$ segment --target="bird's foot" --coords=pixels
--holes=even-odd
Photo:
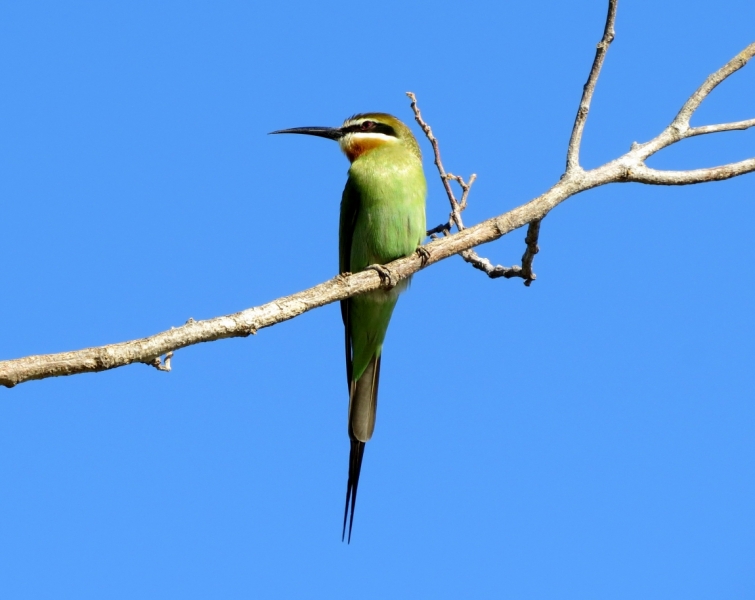
[[[430,253],[425,247],[421,246],[416,249],[416,252],[420,258],[422,266],[426,266],[430,257]]]
[[[367,266],[365,270],[373,270],[377,272],[380,277],[381,281],[381,287],[385,289],[391,289],[395,287],[398,282],[392,272],[388,269],[382,265],[375,264]]]

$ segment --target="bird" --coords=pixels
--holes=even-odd
[[[375,112],[357,114],[349,118],[339,127],[300,127],[275,131],[271,134],[300,134],[320,137],[336,141],[350,162],[347,181],[341,198],[339,230],[339,274],[355,273],[370,268],[380,271],[380,266],[418,251],[426,235],[425,205],[427,190],[420,147],[410,128],[391,114]],[[384,339],[398,297],[409,285],[409,277],[390,289],[379,289],[341,301],[341,312],[345,335],[346,374],[349,394],[348,417],[348,431],[350,446],[347,486],[342,535],[344,541],[348,521],[348,544],[351,540],[358,487],[366,442],[371,439],[375,426],[380,369]]]

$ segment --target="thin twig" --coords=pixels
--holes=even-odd
[[[437,234],[449,235],[454,224],[460,232],[465,229],[461,214],[466,209],[470,190],[476,179],[476,174],[471,175],[468,182],[461,177],[445,171],[440,154],[439,143],[433,134],[430,126],[423,119],[414,93],[407,91],[407,95],[411,100],[411,106],[416,120],[430,142],[434,153],[434,161],[447,194],[451,208],[448,221],[428,230],[427,235],[433,240],[439,239]],[[500,265],[493,265],[489,259],[481,257],[471,249],[459,254],[463,259],[477,269],[483,271],[491,278],[506,277],[504,278],[519,277],[527,279],[521,268],[517,266],[511,268]],[[456,181],[462,189],[461,199],[457,200],[450,185],[451,180]],[[524,283],[529,285],[533,277]]]
[[[581,168],[579,161],[580,148],[584,129],[597,81],[609,47],[615,36],[615,31],[614,27],[616,16],[618,0],[609,0],[608,10],[603,37],[597,46],[595,58],[589,75],[585,85],[569,143],[567,154],[566,172],[570,173]]]
[[[476,178],[476,174],[472,174],[467,182],[460,176],[445,172],[441,158],[438,141],[433,134],[431,128],[423,119],[417,103],[416,96],[411,92],[406,92],[411,100],[411,106],[417,122],[425,133],[433,148],[436,166],[447,193],[451,207],[451,211],[448,222],[437,226],[427,232],[428,236],[434,240],[438,239],[437,234],[441,233],[445,236],[449,235],[452,227],[455,223],[458,231],[465,230],[461,214],[466,209],[470,190]],[[524,283],[527,287],[537,278],[532,269],[532,263],[535,255],[538,251],[537,243],[540,224],[538,220],[530,224],[526,240],[527,248],[522,258],[523,266],[506,267],[502,265],[495,265],[488,259],[480,256],[472,249],[459,253],[463,259],[475,268],[485,273],[492,279],[503,277],[508,279],[516,277],[524,279]],[[456,181],[462,189],[462,198],[458,202],[448,181]]]
[[[755,126],[755,119],[750,119],[748,120],[712,125],[696,127],[693,127],[688,130],[686,137],[691,137],[699,135],[729,131],[740,130],[745,130]]]
[[[460,214],[460,208],[449,182],[450,178],[446,172],[443,165],[440,153],[438,141],[433,134],[431,128],[422,118],[421,113],[417,104],[416,97],[412,92],[405,93],[411,100],[411,108],[415,115],[415,119],[423,131],[430,142],[434,153],[434,161],[450,203],[451,207],[451,214],[449,218],[449,222],[453,221],[456,225],[459,231],[464,229]]]
[[[540,228],[541,220],[539,219],[533,221],[529,224],[528,231],[525,239],[526,249],[522,259],[522,276],[525,280],[524,285],[529,287],[536,278],[535,274],[532,270],[532,266],[534,257],[539,251],[538,240]]]
[[[165,356],[164,361],[162,361],[160,356],[155,357],[154,359],[146,364],[155,368],[160,371],[167,372],[171,372],[171,360],[174,354],[174,351],[169,351]]]
[[[458,203],[458,207],[459,219],[460,217],[460,213],[466,209],[467,205],[468,197],[471,187],[477,178],[476,174],[472,174],[467,182],[460,176],[454,175],[449,172],[446,176],[447,179],[456,181],[462,189],[462,195],[460,200]],[[460,229],[464,228],[463,224],[461,224]]]
[[[437,239],[437,234],[442,232],[444,236],[450,233],[451,226],[449,222],[445,222],[447,223],[442,223],[427,231],[426,235],[432,239]]]
[[[492,279],[502,278],[524,277],[520,266],[507,267],[500,265],[493,265],[488,258],[480,257],[474,250],[470,249],[459,253],[464,260],[475,268],[487,274]]]
[[[648,167],[641,163],[627,170],[626,181],[657,185],[683,185],[696,184],[723,180],[755,171],[755,157],[734,163],[707,168],[683,171],[658,170]]]

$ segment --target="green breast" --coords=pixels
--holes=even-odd
[[[425,237],[426,229],[425,209],[426,183],[420,160],[401,145],[397,144],[376,149],[355,160],[350,169],[347,190],[351,187],[357,204],[354,216],[349,271],[356,272],[371,264],[383,264],[408,255],[415,251]]]

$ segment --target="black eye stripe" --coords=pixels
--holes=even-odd
[[[343,133],[363,132],[374,133],[379,133],[393,137],[397,137],[395,130],[389,125],[375,121],[369,121],[375,124],[372,128],[364,130],[362,128],[362,123],[355,124],[342,128]]]

